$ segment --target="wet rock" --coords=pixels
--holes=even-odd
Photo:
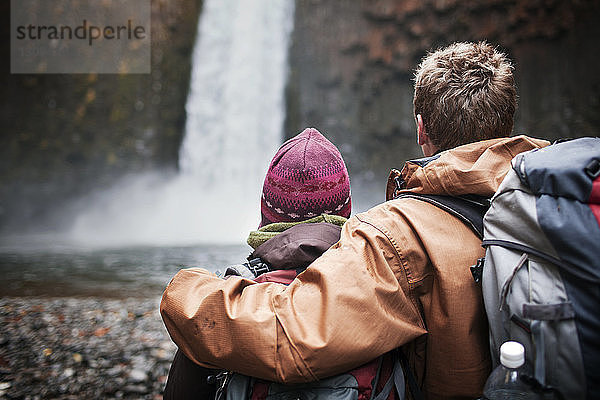
[[[158,300],[137,299],[123,300],[73,299],[0,298],[0,398],[15,399],[42,399],[46,398],[67,399],[148,399],[161,398],[166,376],[176,348],[169,338],[157,312]]]
[[[145,394],[146,392],[146,387],[142,385],[128,385],[123,388],[123,392],[125,393],[138,394]]]
[[[134,382],[141,382],[146,380],[147,376],[146,372],[143,371],[138,369],[135,369],[129,372],[129,379]]]

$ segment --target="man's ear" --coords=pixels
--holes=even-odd
[[[417,143],[422,146],[422,145],[426,144],[429,140],[425,128],[421,114],[417,114],[416,116],[417,136]]]
[[[417,136],[417,142],[423,152],[424,156],[429,157],[435,154],[439,150],[432,142],[426,131],[422,117],[420,114],[416,114]]]

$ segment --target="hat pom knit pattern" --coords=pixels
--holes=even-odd
[[[350,185],[347,169],[339,150],[317,130],[313,128],[307,128],[301,133],[285,142],[277,152],[271,162],[265,178],[261,200],[261,226],[277,222],[296,222],[308,219],[321,214],[330,214],[349,217],[351,212]]]

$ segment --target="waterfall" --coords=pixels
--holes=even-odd
[[[69,236],[74,240],[88,245],[123,246],[143,244],[154,245],[181,245],[203,243],[242,243],[250,229],[255,229],[260,219],[260,192],[269,161],[281,143],[285,111],[284,90],[287,73],[287,56],[288,42],[293,22],[293,0],[205,0],[198,27],[198,33],[193,55],[193,67],[190,91],[186,106],[187,119],[184,138],[180,151],[180,174],[166,181],[160,174],[151,173],[126,179],[110,190],[94,197],[89,206],[77,218]]]
[[[203,178],[203,184],[208,185],[227,179],[245,180],[240,178],[249,172],[260,175],[245,178],[264,178],[264,160],[256,155],[275,150],[280,144],[284,110],[283,93],[285,81],[287,42],[289,34],[292,1],[247,0],[205,1],[203,18],[199,27],[199,42],[194,50],[191,92],[186,106],[187,116],[186,133],[180,153],[180,166],[183,173],[196,175]],[[210,149],[213,151],[199,151],[199,149]]]

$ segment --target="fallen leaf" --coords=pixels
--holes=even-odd
[[[94,335],[98,337],[102,337],[106,335],[110,330],[110,328],[108,327],[104,328],[99,328],[94,331]]]

